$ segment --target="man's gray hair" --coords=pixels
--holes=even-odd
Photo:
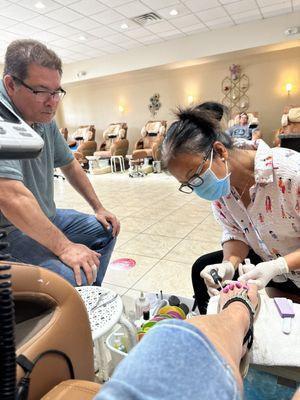
[[[14,76],[24,81],[28,75],[28,67],[30,64],[34,64],[51,69],[56,70],[62,75],[62,62],[55,52],[47,48],[45,45],[38,41],[29,39],[22,40],[15,40],[7,47],[4,66],[3,76],[8,75]]]

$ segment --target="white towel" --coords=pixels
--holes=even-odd
[[[283,366],[300,366],[300,304],[293,304],[295,315],[292,321],[292,327],[290,335],[282,333],[282,319],[278,312],[273,299],[269,298],[266,294],[261,294],[261,307],[254,328],[254,341],[251,354],[251,363],[260,365]],[[216,314],[219,296],[215,296],[210,299],[208,306],[207,314]]]

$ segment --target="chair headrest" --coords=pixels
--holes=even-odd
[[[148,121],[144,126],[141,131],[141,135],[144,137],[147,135],[152,136],[156,136],[159,134],[163,134],[164,136],[166,129],[166,121]]]
[[[108,128],[103,132],[103,136],[104,140],[112,139],[115,138],[120,137],[118,138],[122,139],[126,138],[127,132],[127,124],[125,123],[113,123],[108,126]]]
[[[300,122],[300,107],[293,107],[295,108],[291,108],[288,113],[288,118],[290,122]]]

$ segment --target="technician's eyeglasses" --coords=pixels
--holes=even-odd
[[[195,174],[185,183],[182,183],[178,190],[184,193],[188,194],[192,193],[195,187],[198,187],[202,185],[204,181],[203,180],[201,176],[199,176],[203,168],[205,163],[210,155],[212,150],[212,147],[210,147],[208,152],[205,155]]]
[[[35,95],[36,101],[42,103],[49,100],[51,96],[52,97],[54,101],[61,101],[64,97],[66,95],[66,91],[61,88],[55,91],[43,90],[38,90],[34,89],[28,85],[22,80],[14,76],[11,77],[15,80],[15,81],[20,83],[23,86],[29,90]]]

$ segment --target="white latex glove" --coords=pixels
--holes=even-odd
[[[264,288],[268,284],[270,280],[274,278],[275,276],[290,272],[286,260],[282,257],[280,257],[275,260],[268,261],[266,262],[262,262],[258,264],[247,272],[242,274],[238,279],[240,281],[246,281],[252,284],[256,284],[259,290]],[[244,271],[247,266],[242,266]],[[241,269],[238,270],[241,271]]]
[[[255,265],[250,263],[250,262],[243,264],[239,264],[238,270],[239,272],[239,276],[241,276],[245,274],[250,271],[256,267]]]
[[[219,294],[219,291],[215,288],[218,288],[218,285],[214,283],[214,281],[210,273],[211,270],[214,269],[216,270],[222,281],[228,280],[232,280],[233,276],[234,276],[235,270],[233,264],[229,261],[224,261],[224,262],[217,264],[209,265],[204,268],[201,272],[200,275],[204,280],[207,287],[209,296],[211,297]]]

